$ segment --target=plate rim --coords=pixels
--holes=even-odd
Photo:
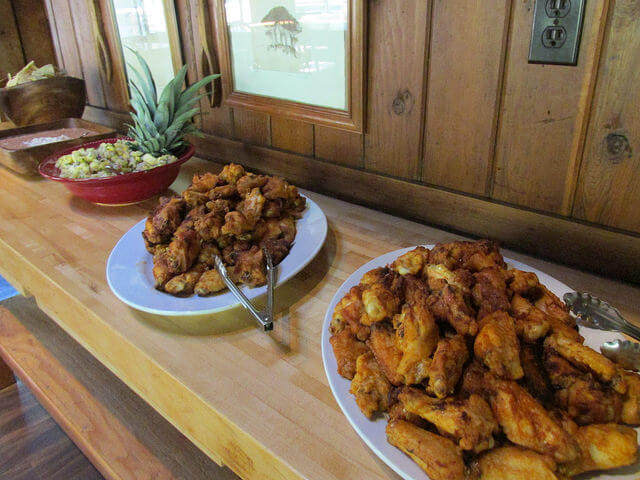
[[[170,317],[189,317],[205,315],[223,312],[234,308],[242,304],[236,300],[223,306],[204,310],[191,310],[181,311],[157,309],[141,305],[136,304],[121,296],[114,287],[109,273],[113,255],[125,236],[138,227],[146,222],[146,218],[137,222],[121,236],[112,249],[107,260],[105,273],[108,285],[112,293],[121,301],[130,307],[143,312],[158,315]],[[312,205],[321,215],[320,220],[322,223],[322,233],[321,238],[315,247],[303,262],[299,263],[286,280],[277,279],[275,288],[285,283],[290,280],[307,266],[317,255],[324,245],[328,234],[328,223],[326,215],[319,205],[306,195],[299,194],[307,200],[307,209],[310,209]],[[260,298],[265,296],[266,292],[252,298]],[[292,249],[295,247],[295,240]]]
[[[333,355],[333,351],[329,341],[329,327],[333,311],[339,300],[347,292],[339,293],[345,286],[349,288],[355,284],[351,283],[357,278],[357,284],[364,273],[381,265],[379,260],[383,257],[397,257],[420,246],[432,249],[436,244],[423,244],[398,249],[384,253],[370,260],[359,267],[337,288],[329,304],[323,320],[320,348],[326,377],[333,396],[350,425],[356,432],[360,438],[375,455],[397,474],[405,480],[420,480],[413,476],[377,448],[370,436],[364,435],[362,430],[354,418],[352,418],[342,397],[338,395],[336,381],[343,378],[336,372],[330,372],[328,362],[328,355]],[[503,257],[509,268],[516,268],[532,272],[553,279],[557,284],[557,290],[562,289],[573,291],[569,286],[547,273],[529,265],[508,257]],[[424,479],[430,478],[424,471],[419,469],[424,475]],[[379,417],[373,422],[387,421]],[[581,333],[585,333],[585,329],[579,326]],[[407,456],[407,461],[417,465]],[[399,453],[405,454],[398,449]],[[372,422],[367,418],[366,421]]]

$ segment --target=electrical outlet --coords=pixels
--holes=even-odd
[[[536,0],[535,4],[532,33],[528,63],[535,63],[569,65],[576,65],[577,61],[584,13],[585,0]]]

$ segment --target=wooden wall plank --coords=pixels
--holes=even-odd
[[[52,30],[52,32],[55,28],[55,35],[57,39],[56,48],[56,54],[58,62],[58,66],[66,71],[68,75],[78,78],[83,78],[83,73],[78,46],[73,29],[73,22],[69,5],[68,0],[46,0],[47,12]]]
[[[55,64],[55,57],[49,24],[47,18],[43,0],[14,0],[13,4],[16,18],[26,62],[33,60],[39,66],[51,63]]]
[[[640,4],[637,0],[617,0],[612,8],[595,95],[591,122],[589,127],[579,179],[573,216],[590,221],[637,232],[640,232],[640,57]]]
[[[251,169],[285,177],[300,187],[335,196],[403,216],[484,238],[499,240],[504,247],[513,249],[631,282],[640,283],[640,237],[604,229],[560,217],[518,208],[500,203],[368,172],[262,147],[244,145],[236,141],[207,135],[203,138],[191,138],[202,156],[219,159],[240,163]],[[602,252],[616,252],[613,256],[603,257]]]
[[[1,390],[15,383],[16,381],[12,371],[6,363],[0,357],[0,390]]]
[[[15,18],[11,0],[0,0],[0,30],[0,44],[2,45],[0,57],[0,81],[5,79],[8,73],[14,74],[22,68],[25,64],[19,33]]]
[[[314,151],[314,125],[296,120],[280,117],[271,116],[271,146],[290,151],[304,155],[313,155]]]
[[[269,146],[271,141],[270,122],[269,115],[264,113],[241,109],[233,109],[234,129],[234,136],[244,142],[256,145]]]
[[[105,92],[99,67],[100,63],[95,46],[94,30],[89,9],[93,6],[84,0],[68,0],[72,19],[72,22],[63,25],[64,30],[61,35],[68,36],[75,35],[77,43],[80,47],[78,51],[87,92],[87,103],[93,106],[106,108]],[[60,29],[60,24],[58,21],[58,26]]]
[[[435,0],[433,4],[433,17],[430,47],[425,133],[425,148],[422,173],[422,178],[425,182],[479,195],[487,194],[487,182],[493,151],[503,63],[511,1],[505,0],[493,0],[489,2],[469,2],[465,0]],[[452,28],[453,24],[464,26],[464,34],[457,28]]]
[[[365,167],[370,170],[398,177],[418,179],[420,175],[420,168],[423,107],[424,73],[431,2],[408,0],[379,0],[369,3],[368,42],[368,63],[367,132],[365,136]]]
[[[595,79],[595,72],[606,13],[606,2],[587,2],[578,62],[577,66],[527,64],[534,0],[513,2],[510,41],[508,49],[496,149],[496,164],[493,188],[493,198],[514,204],[550,212],[568,214],[570,209],[568,204],[570,177],[576,164],[577,146],[582,142],[581,133],[587,120],[585,116]]]
[[[327,160],[350,167],[363,168],[363,135],[357,133],[329,127],[314,125],[315,147],[315,157]]]

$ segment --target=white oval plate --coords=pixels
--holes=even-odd
[[[381,417],[372,421],[363,415],[349,391],[351,382],[338,374],[336,360],[329,339],[330,335],[328,331],[335,306],[352,287],[358,284],[365,273],[375,268],[390,264],[399,256],[415,248],[409,247],[387,253],[372,260],[359,268],[343,283],[334,296],[325,315],[322,331],[321,347],[325,371],[333,394],[346,417],[363,441],[372,449],[374,453],[405,480],[429,480],[427,474],[412,460],[401,451],[387,442],[385,431],[387,420]],[[561,299],[565,293],[572,291],[568,286],[548,275],[525,264],[505,258],[509,268],[515,268],[536,273],[541,282]],[[580,332],[585,338],[585,344],[598,351],[603,342],[623,337],[618,334],[580,327]],[[636,468],[628,467],[596,478],[600,479],[632,480],[637,478],[637,463]],[[434,245],[424,245],[429,249]],[[636,474],[628,470],[634,470]]]
[[[123,302],[136,309],[154,314],[170,316],[183,316],[209,314],[232,308],[239,304],[235,296],[227,290],[222,293],[207,297],[192,296],[188,297],[178,297],[156,290],[154,285],[152,256],[146,250],[142,237],[146,219],[143,219],[125,233],[112,250],[107,262],[106,273],[108,284],[115,295]],[[289,253],[277,267],[277,286],[285,282],[305,267],[317,254],[324,243],[327,233],[327,222],[326,217],[318,205],[306,196],[307,206],[302,217],[296,222],[297,231],[294,243]],[[266,286],[252,288],[244,286],[242,290],[250,300],[266,293]]]

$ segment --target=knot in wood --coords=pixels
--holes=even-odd
[[[397,115],[409,114],[413,107],[413,97],[411,93],[408,89],[398,92],[392,103],[392,111]]]
[[[606,136],[605,141],[607,152],[610,156],[610,160],[614,163],[620,163],[625,158],[631,158],[632,154],[631,146],[630,146],[628,138],[624,134],[616,133],[611,133]]]

